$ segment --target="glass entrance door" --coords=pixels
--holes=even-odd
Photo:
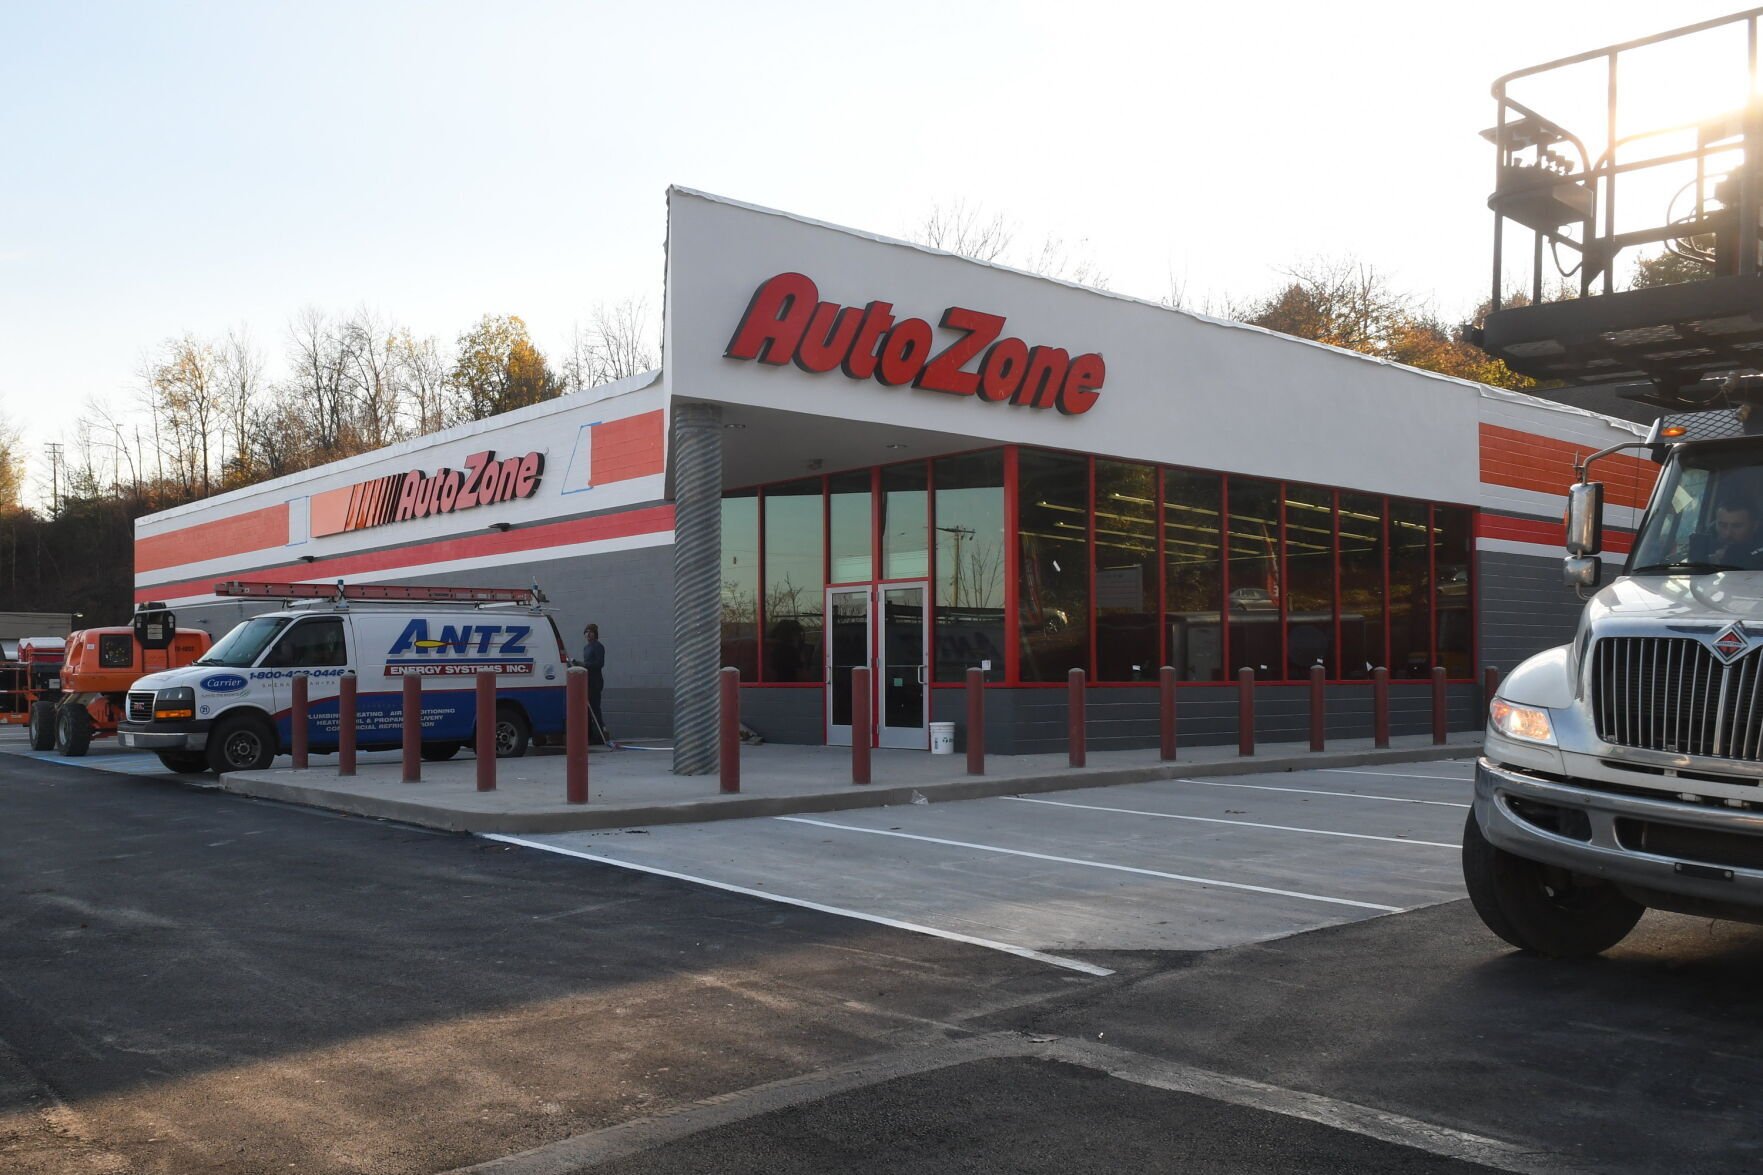
[[[877,686],[879,693],[879,746],[928,750],[928,635],[925,612],[927,583],[912,584],[888,584],[880,587],[879,665],[877,669]]]
[[[828,745],[850,745],[852,740],[852,669],[871,665],[871,587],[828,589],[826,601],[826,740]]]

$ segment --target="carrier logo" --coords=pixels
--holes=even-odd
[[[203,690],[212,693],[228,693],[237,692],[245,689],[248,683],[245,677],[235,674],[217,674],[202,679],[199,684]]]
[[[759,286],[726,349],[725,357],[779,366],[789,362],[810,373],[823,373],[839,367],[848,378],[974,397],[983,402],[1039,409],[1054,408],[1063,415],[1081,415],[1096,405],[1105,377],[1105,362],[1098,352],[1072,356],[1063,348],[1028,345],[1019,338],[1001,337],[1006,318],[962,307],[947,307],[938,325],[956,334],[954,341],[933,354],[935,338],[931,324],[915,317],[895,321],[889,301],[871,301],[863,309],[820,301],[816,283],[801,273],[779,273]]]
[[[1729,625],[1726,629],[1713,638],[1709,646],[1718,658],[1725,664],[1730,664],[1747,652],[1750,646],[1748,640],[1737,625]]]
[[[466,456],[464,470],[443,468],[430,473],[418,470],[394,474],[315,495],[310,502],[310,531],[314,537],[369,528],[416,518],[455,513],[470,508],[533,497],[542,481],[544,454],[536,451],[498,461],[493,449]]]

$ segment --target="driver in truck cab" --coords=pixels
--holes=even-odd
[[[1733,497],[1720,503],[1715,510],[1714,538],[1717,545],[1711,553],[1711,561],[1746,570],[1763,569],[1763,534],[1759,533],[1760,514],[1757,506],[1749,500]]]

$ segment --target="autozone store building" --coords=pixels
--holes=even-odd
[[[1476,725],[1479,665],[1504,666],[1571,635],[1578,604],[1560,582],[1561,499],[1576,457],[1636,436],[1635,426],[1572,408],[679,188],[669,191],[663,368],[641,376],[141,519],[136,540],[136,598],[173,601],[185,620],[224,630],[241,608],[212,594],[217,579],[543,586],[567,635],[595,620],[608,647],[608,725],[621,737],[674,737],[677,770],[712,769],[716,668],[741,669],[743,719],[775,742],[849,742],[851,668],[872,665],[874,730],[880,745],[926,748],[930,720],[960,721],[965,670],[981,666],[989,683],[987,741],[999,753],[1061,747],[1068,670],[1086,670],[1093,744],[1154,745],[1157,666],[1177,668],[1185,741],[1234,739],[1236,670],[1255,670],[1260,738],[1302,738],[1310,666],[1326,667],[1332,736],[1369,734],[1371,668],[1390,668],[1396,731],[1424,729],[1430,667],[1447,668],[1455,725]],[[1653,483],[1653,464],[1618,456],[1607,476],[1609,543],[1618,559]]]

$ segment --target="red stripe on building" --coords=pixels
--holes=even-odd
[[[607,421],[594,425],[591,431],[591,464],[593,485],[600,485],[663,472],[665,466],[664,439],[664,412],[657,410],[621,419]]]
[[[273,506],[137,540],[134,547],[136,573],[142,573],[207,559],[285,546],[289,540],[289,507],[284,503]]]
[[[1562,496],[1575,481],[1574,464],[1596,450],[1592,446],[1521,431],[1483,422],[1480,426],[1480,480],[1485,483]],[[1619,454],[1604,459],[1593,469],[1593,475],[1606,484],[1606,500],[1611,505],[1645,507],[1660,468],[1648,460]]]
[[[1483,512],[1476,517],[1476,537],[1547,546],[1551,547],[1565,554],[1565,523],[1545,520],[1491,514]],[[1635,535],[1631,532],[1605,526],[1603,533],[1606,550],[1612,553],[1627,554],[1632,547]]]
[[[216,574],[198,580],[136,588],[136,602],[211,594],[215,582],[226,579],[248,582],[284,582],[291,578],[302,581],[332,579],[367,573],[408,568],[416,576],[424,565],[470,558],[531,553],[549,548],[669,531],[673,526],[673,506],[657,506],[500,532],[467,535],[419,545],[347,555],[309,563],[284,563],[243,573]]]

